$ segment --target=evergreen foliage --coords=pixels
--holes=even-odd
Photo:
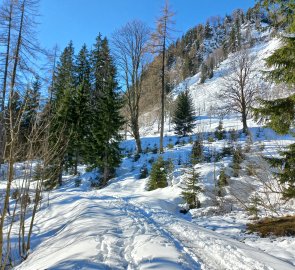
[[[232,163],[233,171],[233,176],[235,177],[239,177],[239,172],[241,168],[240,164],[241,164],[244,158],[244,156],[242,152],[242,148],[239,146],[238,146],[234,149],[233,156],[233,165]]]
[[[215,136],[218,140],[222,140],[225,139],[225,131],[223,127],[223,123],[221,119],[219,122],[219,124],[216,129],[214,134]]]
[[[123,123],[120,111],[122,104],[121,98],[118,92],[116,76],[116,69],[111,56],[107,39],[103,39],[100,34],[97,38],[93,51],[89,53],[85,44],[81,49],[77,56],[74,55],[74,50],[72,42],[67,46],[61,55],[56,71],[55,71],[50,104],[50,116],[52,119],[50,129],[50,140],[51,148],[55,149],[48,167],[52,173],[49,178],[45,181],[45,187],[50,189],[61,183],[61,177],[63,169],[70,170],[76,175],[78,164],[82,161],[94,168],[99,168],[102,176],[101,182],[101,186],[105,186],[107,182],[114,172],[115,167],[120,163],[121,157],[119,145],[120,139],[119,131]]]
[[[94,88],[92,97],[92,115],[90,127],[89,141],[88,144],[90,148],[87,153],[87,161],[94,167],[98,167],[103,175],[101,185],[102,187],[106,185],[108,180],[112,177],[114,170],[120,163],[121,157],[119,145],[121,138],[119,131],[123,123],[123,120],[119,112],[122,106],[122,102],[117,89],[116,70],[110,52],[107,38],[102,39],[100,35],[98,35],[91,57],[93,68]]]
[[[148,169],[146,164],[145,164],[141,167],[140,171],[140,174],[139,179],[143,179],[148,177],[148,173],[149,175]]]
[[[172,121],[175,126],[174,129],[175,127],[176,134],[183,136],[186,136],[187,134],[192,132],[195,125],[194,120],[194,115],[195,113],[194,108],[190,94],[189,94],[188,90],[185,91],[179,94],[176,101],[176,108],[173,117]]]
[[[74,107],[72,101],[72,97],[75,90],[74,63],[74,47],[71,41],[68,46],[65,48],[60,57],[60,62],[59,62],[55,73],[52,90],[51,105],[50,103],[51,113],[50,117],[52,118],[50,128],[50,149],[56,149],[53,154],[48,168],[51,172],[50,177],[44,182],[45,188],[50,189],[62,184],[62,174],[65,163],[67,166],[67,152],[69,143],[72,137],[71,137],[73,130],[73,115]]]
[[[160,188],[162,188],[167,187],[168,183],[167,182],[167,170],[165,162],[162,156],[161,156],[153,163],[151,171],[147,189],[150,191]]]
[[[283,184],[284,189],[282,194],[284,199],[288,199],[295,198],[295,144],[292,144],[288,146],[286,150],[280,152],[281,158],[267,158],[267,159],[273,167],[279,168],[279,172],[277,173],[276,174],[278,178],[280,183]]]
[[[222,196],[223,195],[222,193],[225,186],[228,185],[230,177],[226,173],[225,168],[222,168],[220,172],[220,173],[217,184],[218,186],[218,196]]]
[[[28,139],[36,129],[38,125],[37,117],[40,110],[39,106],[40,100],[40,93],[41,85],[40,80],[37,76],[31,85],[29,85],[25,93],[24,100],[19,102],[22,102],[21,106],[22,108],[22,112],[20,122],[20,134],[19,139],[22,146],[22,150],[20,154],[21,160],[30,151],[31,154],[39,152],[37,150],[40,146],[35,137],[34,144],[32,140],[28,140]],[[34,154],[36,158],[38,154]]]
[[[25,94],[24,101],[24,107],[23,109],[24,111],[22,115],[21,127],[22,131],[22,135],[27,136],[31,129],[36,119],[38,111],[40,99],[40,93],[41,85],[40,80],[37,76],[34,81],[31,87],[29,86]]]
[[[261,3],[272,15],[273,23],[278,26],[283,26],[287,28],[288,33],[283,36],[283,46],[276,50],[271,56],[266,59],[267,66],[272,69],[267,72],[267,77],[271,80],[278,84],[283,84],[287,85],[291,88],[294,88],[295,84],[295,29],[295,4],[294,0],[290,1],[278,0],[279,1],[267,0],[262,0]],[[269,100],[260,100],[261,106],[262,107],[254,109],[254,112],[257,120],[265,121],[267,125],[279,133],[282,134],[288,133],[294,123],[295,117],[295,95],[290,93],[290,95],[284,98]],[[295,159],[294,161],[295,148],[295,144],[291,144],[286,150],[281,152],[281,160],[274,159],[269,160],[272,165],[277,167],[281,165],[281,171],[278,175],[279,181],[287,186],[283,193],[283,197],[289,199],[295,197],[294,173]],[[283,15],[279,20],[275,13]]]
[[[182,197],[187,204],[188,204],[190,209],[199,208],[201,207],[200,202],[197,196],[201,192],[201,188],[199,184],[200,178],[200,174],[193,168],[189,176],[186,180],[185,182],[185,186],[183,189],[182,193]]]
[[[200,138],[198,138],[194,143],[192,148],[191,159],[191,163],[194,165],[203,161],[204,157],[203,156],[203,147],[202,142]]]
[[[75,65],[75,92],[73,93],[72,100],[74,109],[73,112],[73,130],[72,139],[69,146],[69,156],[71,156],[72,162],[71,166],[74,166],[74,174],[77,175],[77,167],[79,163],[81,158],[85,156],[87,147],[85,144],[87,144],[86,138],[88,133],[90,132],[89,128],[91,119],[91,112],[92,110],[90,106],[91,90],[91,69],[89,55],[86,45],[84,45],[76,58]]]

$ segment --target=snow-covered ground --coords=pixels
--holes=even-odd
[[[225,157],[214,164],[204,162],[195,166],[201,175],[201,184],[204,191],[200,196],[201,208],[191,211],[185,215],[179,212],[180,206],[183,202],[180,195],[186,175],[186,165],[190,159],[192,145],[187,138],[178,138],[166,128],[165,146],[175,145],[165,149],[164,159],[173,161],[174,169],[170,176],[169,187],[152,191],[146,191],[148,178],[139,179],[140,170],[145,163],[150,170],[152,160],[157,158],[157,154],[148,152],[135,161],[132,155],[135,149],[135,142],[131,139],[121,142],[126,155],[117,171],[117,177],[111,180],[106,188],[97,190],[90,187],[90,180],[96,176],[92,173],[85,172],[85,167],[80,167],[82,181],[79,187],[75,187],[75,179],[69,176],[64,178],[64,187],[43,194],[43,206],[37,214],[32,239],[32,248],[28,259],[14,269],[32,270],[45,269],[145,269],[209,269],[288,270],[295,269],[295,239],[291,237],[274,238],[276,237],[262,238],[246,232],[246,223],[251,222],[251,216],[233,199],[231,209],[221,209],[212,198],[214,190],[214,170],[218,174],[222,165],[228,165],[231,161],[231,157]],[[207,137],[217,128],[219,120],[215,115],[208,116],[208,110],[214,103],[214,95],[221,84],[222,77],[227,71],[231,58],[222,63],[212,79],[202,85],[198,84],[198,75],[191,79],[189,85],[196,106],[200,110],[195,131],[203,134],[205,151],[215,151],[220,152],[227,142],[225,140],[210,142]],[[260,128],[254,121],[248,120],[253,142],[252,150],[247,156],[268,155],[275,155],[279,148],[294,142],[293,136],[279,136],[269,129]],[[256,46],[253,51],[257,56],[257,70],[262,69],[262,59],[278,46],[278,40],[274,39]],[[152,149],[159,141],[155,125],[149,128],[149,134],[142,139],[143,149]],[[241,124],[238,116],[229,116],[223,119],[224,128],[240,130]],[[232,179],[230,184],[247,183],[246,174]],[[237,143],[243,146],[247,143],[245,136],[240,135]],[[294,212],[295,206],[291,204],[284,211]],[[260,183],[254,183],[258,191]],[[243,194],[246,198],[252,194]],[[178,139],[180,144],[174,145]],[[182,89],[181,84],[177,91]]]
[[[295,269],[290,263],[294,263],[294,251],[290,250],[283,251],[286,246],[291,247],[295,243],[287,238],[280,241],[281,245],[277,247],[278,252],[272,256],[264,252],[253,243],[253,238],[234,240],[244,228],[246,217],[238,216],[234,213],[224,217],[203,218],[198,221],[178,213],[179,194],[180,190],[177,184],[166,188],[150,192],[145,191],[146,180],[139,180],[130,170],[130,161],[126,159],[122,166],[121,176],[113,180],[109,186],[102,190],[89,190],[87,173],[80,188],[74,188],[74,181],[68,180],[63,188],[55,191],[50,196],[50,206],[38,212],[32,245],[34,247],[29,258],[16,269],[279,269]],[[263,239],[257,242],[265,249],[275,240],[268,241]]]

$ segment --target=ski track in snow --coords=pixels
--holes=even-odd
[[[62,192],[52,197],[50,209],[45,209],[45,213],[39,212],[40,216],[36,225],[42,234],[38,237],[43,239],[33,252],[31,256],[15,269],[135,269],[193,269],[220,270],[224,269],[259,270],[290,270],[295,268],[291,265],[244,244],[198,226],[160,208],[153,208],[134,202],[127,196],[115,197],[101,195],[102,191],[88,191],[77,196],[77,192]]]

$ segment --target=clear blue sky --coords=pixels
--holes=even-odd
[[[134,19],[140,19],[153,28],[156,19],[165,0],[41,0],[40,7],[41,16],[39,19],[40,24],[39,29],[39,39],[41,44],[47,48],[52,48],[56,43],[62,50],[72,39],[77,52],[84,42],[90,46],[94,43],[96,37],[99,32],[106,36],[110,37],[112,33],[115,29],[119,28],[127,22]],[[179,31],[176,35],[180,36],[188,30],[199,23],[205,22],[210,17],[218,15],[223,16],[238,8],[246,9],[254,5],[255,0],[170,0],[170,4],[172,8],[176,13],[175,19],[176,23],[175,28]]]

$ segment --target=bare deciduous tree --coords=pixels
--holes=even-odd
[[[32,126],[31,132],[26,138],[26,142],[20,140],[21,136],[21,126],[22,120],[26,106],[26,101],[22,99],[22,85],[27,82],[27,78],[32,76],[34,72],[35,61],[38,53],[42,52],[34,36],[35,20],[38,0],[23,0],[19,1],[11,0],[7,0],[1,4],[1,13],[6,21],[2,21],[1,28],[1,48],[4,52],[4,56],[2,62],[4,67],[1,71],[2,86],[1,119],[1,156],[7,165],[6,180],[6,185],[4,193],[0,203],[1,207],[0,230],[0,269],[6,269],[7,265],[11,263],[11,254],[10,250],[11,242],[10,236],[13,226],[15,226],[15,216],[19,215],[18,223],[19,229],[19,256],[24,259],[27,255],[30,238],[26,239],[25,224],[29,207],[29,193],[35,192],[40,195],[41,184],[37,184],[35,188],[31,190],[31,183],[27,174],[25,173],[24,178],[20,185],[19,195],[16,195],[14,202],[11,198],[11,194],[15,177],[15,162],[23,158],[26,160],[31,160],[36,157],[37,141],[40,147],[40,138],[44,134],[40,126],[36,124]],[[9,209],[12,205],[14,209],[11,218],[6,217],[11,214]],[[32,216],[32,225],[34,220],[34,214],[36,206]],[[15,102],[20,102],[17,106]]]
[[[256,78],[255,73],[253,67],[253,63],[254,59],[250,56],[248,51],[244,50],[237,54],[236,58],[232,61],[231,66],[231,74],[224,78],[224,82],[220,92],[218,96],[222,104],[219,108],[225,113],[232,112],[237,113],[241,115],[241,120],[243,124],[243,132],[247,132],[248,128],[247,123],[247,119],[252,106],[257,98],[259,93],[259,89],[257,83],[255,79]]]
[[[137,153],[141,153],[142,151],[139,129],[139,122],[138,122],[140,110],[139,106],[142,93],[142,76],[147,60],[147,44],[149,37],[149,29],[143,22],[135,20],[128,23],[120,29],[114,32],[112,39],[114,50],[115,58],[126,86],[126,90],[125,95],[129,112],[128,122],[129,122],[133,137],[135,138],[137,149]]]
[[[171,32],[175,31],[170,27],[174,24],[173,18],[175,14],[170,9],[168,1],[166,1],[165,5],[162,10],[160,18],[157,21],[157,26],[156,30],[152,35],[152,45],[151,47],[153,52],[158,54],[162,57],[161,68],[161,108],[160,141],[159,152],[163,154],[163,142],[164,130],[165,108],[165,94],[166,84],[165,80],[166,64],[166,55],[167,47],[172,38],[171,39]]]

